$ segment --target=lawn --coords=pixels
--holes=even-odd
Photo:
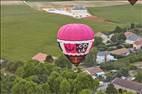
[[[78,22],[87,24],[91,26],[96,32],[101,31],[106,32],[110,31],[114,29],[116,25],[125,26],[129,23],[134,22],[141,23],[141,19],[140,17],[142,16],[139,12],[142,7],[138,5],[132,9],[135,10],[139,10],[134,13],[128,12],[130,14],[126,14],[126,10],[131,6],[118,6],[114,8],[109,7],[103,8],[96,8],[90,9],[91,12],[98,16],[105,17],[108,19],[113,20],[113,23],[108,23],[96,22],[89,20],[85,19],[79,20],[69,17],[55,14],[49,14],[45,12],[36,10],[24,5],[11,5],[9,6],[2,6],[1,11],[1,49],[2,57],[4,57],[13,60],[30,60],[32,56],[39,52],[44,52],[51,55],[60,56],[61,52],[58,47],[56,41],[56,35],[58,28],[64,24],[69,23],[74,23],[74,22],[78,23]],[[123,18],[122,15],[117,15],[113,13],[115,13],[119,14],[116,11],[120,12],[125,14],[123,15],[126,19]],[[137,13],[137,16],[131,16],[134,18],[128,18],[132,15],[136,15]],[[118,8],[123,8],[122,12]],[[111,11],[112,12],[107,12],[107,11]],[[130,15],[129,17],[127,16]]]
[[[98,7],[90,8],[89,7],[89,11],[93,14],[97,16],[103,17],[115,23],[122,24],[126,25],[127,24],[131,23],[142,24],[142,6],[141,4],[137,4],[133,6],[131,5],[120,5],[118,6],[104,7],[99,8],[101,7],[97,8]]]

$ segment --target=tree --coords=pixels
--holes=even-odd
[[[129,92],[122,92],[122,94],[133,94],[135,93]]]
[[[90,67],[88,66],[92,66],[96,64],[96,60],[97,52],[97,48],[93,47],[95,48],[92,48],[90,52],[86,57],[83,63],[87,66]]]
[[[104,43],[101,42],[104,40],[100,37],[95,37],[94,46],[97,46]]]
[[[11,62],[9,61],[6,66],[6,70],[10,72],[15,73],[17,69],[21,66],[23,66],[24,63],[20,61]]]
[[[31,81],[32,81],[38,84],[46,83],[48,78],[48,75],[44,74],[39,74],[37,75],[33,75],[26,78],[24,79]]]
[[[121,68],[120,71],[119,71],[121,76],[128,76],[129,75],[128,71],[130,70],[126,68]]]
[[[54,71],[53,71],[48,78],[48,82],[50,87],[50,89],[52,93],[56,93],[57,94],[58,90],[59,92],[59,87],[60,83],[62,80],[62,78],[58,72]]]
[[[59,57],[55,62],[55,63],[58,67],[65,68],[72,68],[72,65],[66,57],[62,55],[62,56]]]
[[[134,29],[136,27],[134,23],[131,23],[130,29]]]
[[[142,82],[142,71],[139,71],[136,76],[136,81],[140,82],[141,84]]]
[[[41,87],[43,90],[43,94],[51,94],[51,92],[50,87],[48,83],[45,83],[41,85]]]
[[[79,94],[92,94],[92,91],[89,89],[85,89],[81,90]]]
[[[113,32],[115,33],[119,33],[124,31],[123,30],[121,27],[117,26],[116,27]]]
[[[0,82],[1,88],[1,92],[0,90],[1,94],[12,94],[11,89],[13,87],[14,83],[14,81],[16,77],[12,75],[7,75],[9,74],[5,75],[2,73],[1,74]]]
[[[67,80],[70,79],[75,79],[77,75],[74,71],[66,69],[64,69],[61,74],[62,76],[63,77],[67,79]]]
[[[46,58],[45,62],[50,62],[50,63],[54,61],[53,57],[50,55],[49,54]]]
[[[43,94],[43,91],[41,87],[37,84],[31,81],[27,81],[24,79],[18,78],[15,82],[14,86],[12,88],[12,94]]]
[[[118,94],[117,90],[114,86],[113,84],[109,84],[107,88],[106,89],[106,93],[109,94]]]
[[[60,83],[60,94],[70,94],[71,88],[70,84],[66,79],[62,79],[64,80]]]
[[[18,68],[16,72],[17,75],[24,78],[28,77],[35,74],[35,70],[34,69],[36,65],[37,64],[39,64],[37,62],[29,61],[30,62],[26,62],[25,61],[24,66]]]
[[[112,42],[117,44],[121,44],[121,43],[125,42],[126,38],[124,34],[122,33],[114,33],[116,34],[112,36],[111,39]]]
[[[106,94],[102,91],[99,91],[95,94]]]
[[[78,74],[76,78],[75,80],[74,78],[73,84],[74,82],[74,87],[73,92],[76,94],[77,94],[83,89],[89,89],[93,91],[95,91],[99,84],[97,80],[94,80],[91,76],[84,73],[78,73]]]

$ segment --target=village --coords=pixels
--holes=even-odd
[[[139,70],[140,72],[142,69],[142,60],[141,56],[142,52],[142,35],[141,37],[142,28],[138,26],[137,28],[134,24],[131,24],[130,28],[128,29],[124,29],[127,31],[120,31],[120,28],[118,28],[117,27],[115,31],[112,32],[117,32],[117,33],[106,34],[101,32],[97,32],[95,36],[95,40],[97,43],[93,45],[97,45],[98,46],[98,50],[95,56],[90,58],[85,58],[88,59],[90,59],[94,62],[90,62],[91,64],[89,66],[89,62],[86,60],[85,64],[84,62],[83,62],[80,68],[81,68],[81,70],[88,74],[92,76],[93,79],[99,79],[100,81],[100,86],[98,89],[98,91],[105,91],[106,87],[107,89],[108,84],[112,83],[121,93],[123,89],[134,93],[141,94],[142,94],[142,83],[139,83],[133,80],[137,79],[136,78],[136,73],[137,75]],[[46,61],[51,62],[58,60],[58,58],[50,55],[48,56],[47,54],[43,53],[37,53],[32,59],[37,61],[43,63]],[[121,63],[128,63],[130,62],[122,59],[129,57],[133,59],[135,54],[141,54],[136,57],[138,59],[130,61],[133,64],[129,65],[132,68],[128,68],[128,65],[124,66],[121,68]],[[115,64],[118,63],[120,64],[117,68],[107,69],[106,66],[110,67],[112,66],[108,64],[112,64],[114,63],[113,67],[114,66],[116,66],[119,64]],[[119,33],[122,33],[121,36],[116,35]],[[104,47],[108,45],[112,45],[108,47]],[[105,68],[103,65],[106,64]],[[135,32],[136,30],[136,34]]]
[[[103,32],[99,31],[95,31],[94,40],[95,40],[92,48],[89,54],[87,54],[85,58],[78,67],[74,66],[67,58],[67,56],[64,56],[60,50],[60,55],[53,55],[52,51],[54,52],[54,48],[52,45],[50,49],[47,48],[48,45],[50,48],[50,43],[46,42],[47,44],[44,49],[44,43],[40,46],[34,47],[27,51],[33,51],[31,55],[27,55],[30,60],[16,61],[11,61],[6,57],[1,57],[0,59],[1,71],[3,82],[6,86],[2,86],[8,90],[2,92],[9,92],[4,94],[11,94],[16,91],[15,87],[19,88],[18,84],[22,86],[23,85],[19,84],[21,79],[22,84],[31,81],[30,83],[33,83],[33,85],[41,86],[46,84],[46,89],[43,91],[48,91],[45,94],[142,94],[142,25],[138,23],[133,22],[126,26],[116,26],[113,31],[104,30]],[[91,24],[96,22],[100,24],[113,24],[113,20],[109,20],[105,18],[94,15],[88,11],[88,7],[94,7],[92,2],[94,1],[82,3],[78,2],[79,3],[67,3],[69,4],[58,2],[51,2],[45,3],[41,2],[19,1],[18,5],[24,4],[33,9],[36,9],[32,12],[36,14],[35,10],[49,15],[56,14],[53,16],[60,15],[59,17],[65,17],[77,20],[82,20],[92,21]],[[72,88],[77,84],[79,88],[81,82],[83,87],[86,80],[86,84],[91,83],[90,87],[92,89],[91,85],[96,86],[93,93],[79,93],[82,88],[77,90],[72,91],[78,93],[72,93],[70,89],[70,93],[63,93],[60,90],[62,79],[69,83]],[[19,59],[26,56],[20,53]],[[126,4],[129,2],[125,2],[117,1],[121,4]],[[52,50],[51,53],[44,51],[45,50]],[[13,88],[13,82],[18,82]],[[119,93],[113,93],[116,89]],[[55,52],[58,53],[59,48]],[[18,88],[17,91],[22,92]],[[94,85],[93,80],[96,81]],[[120,5],[117,2],[116,5]],[[117,20],[116,23],[120,23]],[[85,73],[82,76],[81,73]],[[18,92],[13,94],[19,94]],[[40,92],[35,94],[41,94]],[[22,93],[25,94],[30,94],[28,93]],[[57,42],[56,46],[59,44]],[[87,78],[88,74],[90,76]],[[48,37],[46,36],[45,40]],[[27,87],[27,84],[24,85]],[[59,90],[61,93],[58,93]],[[22,51],[20,47],[20,51]],[[66,87],[65,85],[62,86]],[[53,24],[48,24],[51,25]],[[49,39],[51,42],[50,38]],[[76,83],[74,84],[71,83]],[[31,93],[34,94],[36,93]],[[12,87],[12,91],[11,90]]]

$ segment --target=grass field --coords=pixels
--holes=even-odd
[[[138,4],[134,6],[130,5],[125,5],[127,6],[123,5],[117,6],[106,7],[96,8],[98,7],[90,8],[89,10],[91,13],[97,16],[100,16],[112,21],[112,22],[120,24],[124,24],[135,23],[142,24],[142,4]]]
[[[106,32],[110,31],[114,29],[116,25],[123,26],[123,27],[133,22],[142,23],[142,14],[140,14],[140,7],[142,10],[142,6],[138,5],[134,6],[136,7],[131,8],[135,13],[128,12],[130,6],[120,6],[112,7],[96,8],[90,9],[91,13],[98,16],[107,18],[108,19],[113,21],[113,23],[109,23],[96,22],[89,20],[85,19],[79,20],[77,20],[73,18],[65,16],[53,14],[49,14],[44,12],[35,10],[30,8],[30,7],[23,5],[10,5],[8,6],[2,6],[1,11],[1,49],[2,57],[4,57],[13,60],[30,60],[32,56],[39,52],[44,52],[52,55],[59,56],[61,53],[57,45],[56,40],[56,35],[58,28],[64,24],[68,23],[72,23],[76,22],[85,23],[89,25],[96,31],[101,31]],[[121,8],[123,10],[118,10]]]

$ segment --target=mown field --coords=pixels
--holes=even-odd
[[[1,9],[1,52],[2,57],[4,57],[13,60],[29,60],[33,57],[32,56],[39,52],[44,52],[51,55],[59,56],[61,53],[57,45],[56,40],[56,35],[58,28],[64,24],[69,23],[84,23],[90,25],[94,30],[94,31],[98,32],[102,31],[103,32],[108,32],[112,30],[118,25],[124,27],[124,26],[128,26],[128,24],[133,23],[133,22],[142,24],[142,5],[137,5],[133,7],[128,5],[126,6],[105,7],[101,8],[93,8],[89,9],[93,14],[99,16],[99,17],[103,17],[112,21],[112,23],[109,23],[97,22],[85,19],[78,20],[70,17],[54,14],[49,14],[45,12],[36,10],[24,5],[10,5],[8,6],[2,6]],[[131,12],[133,11],[134,13]]]
[[[115,23],[121,24],[125,24],[123,25],[131,23],[142,24],[142,4],[137,4],[133,6],[131,5],[122,5],[118,6],[104,7],[99,8],[95,7],[93,8],[89,8],[89,11],[93,14],[97,16],[100,16],[105,18]]]

